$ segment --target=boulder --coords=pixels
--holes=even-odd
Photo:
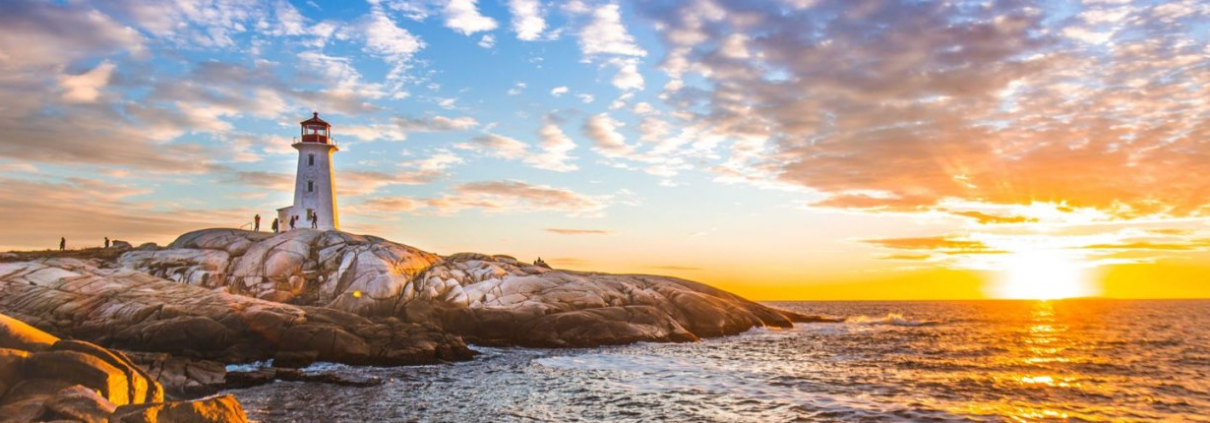
[[[58,392],[53,400],[47,404],[47,408],[57,417],[74,420],[85,423],[107,423],[112,413],[116,410],[116,406],[96,392],[81,385],[74,385]]]
[[[0,348],[0,398],[4,397],[12,386],[15,385],[23,379],[24,371],[24,363],[30,354],[29,352],[15,349]]]
[[[164,400],[164,393],[151,377],[124,354],[120,352],[108,350],[87,342],[72,340],[60,340],[51,347],[50,351],[71,351],[83,353],[97,358],[121,372],[123,376],[128,382],[127,395],[131,403],[152,402],[159,402]]]
[[[98,358],[89,354],[72,351],[49,351],[34,354],[27,359],[24,365],[24,379],[42,378],[58,380],[73,385],[82,385],[98,391],[100,395],[112,403],[122,405],[131,403],[129,381],[121,371]]]
[[[42,351],[50,348],[59,339],[53,336],[35,328],[23,322],[4,315],[0,314],[0,348],[5,348],[28,351]]]
[[[133,248],[133,246],[130,242],[119,240],[113,240],[111,243],[111,248],[115,249],[119,249],[128,250]]]
[[[164,402],[163,388],[124,354],[78,340],[56,340],[47,347],[44,343],[26,342],[30,339],[47,340],[55,338],[5,315],[0,315],[0,320],[6,327],[22,329],[0,331],[0,344],[15,345],[24,342],[37,351],[0,348],[0,418],[5,422],[57,421],[92,422],[134,421],[195,422],[246,421],[242,408],[232,397],[214,397],[198,401],[180,402]]]

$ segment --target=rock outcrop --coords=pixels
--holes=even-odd
[[[390,315],[399,298],[411,294],[403,292],[413,277],[440,260],[439,256],[375,237],[354,235],[337,231],[295,230],[280,234],[224,229],[212,229],[186,233],[162,251],[136,251],[125,254],[119,259],[121,265],[185,283],[210,287],[225,287],[231,292],[276,302],[295,302],[334,308],[364,315]]]
[[[676,278],[642,275],[618,275],[557,270],[546,266],[525,264],[507,256],[464,253],[443,257],[379,238],[338,232],[302,229],[276,234],[224,229],[209,229],[184,234],[164,250],[127,252],[118,260],[122,266],[191,285],[216,288],[260,299],[326,307],[365,316],[396,316],[410,322],[433,323],[474,343],[498,345],[555,346],[587,346],[645,341],[689,341],[704,337],[733,334],[761,326],[791,327],[788,315],[706,285]]]
[[[230,396],[214,397],[187,402],[166,401],[162,387],[123,354],[83,341],[59,339],[5,315],[0,315],[0,419],[7,422],[57,421],[98,422],[242,422],[247,420],[238,402]]]
[[[123,268],[102,268],[89,261],[67,258],[54,258],[33,261],[0,263],[0,310],[53,334],[84,340],[112,348],[168,353],[178,356],[234,363],[271,359],[281,354],[339,363],[393,365],[432,363],[470,358],[471,353],[460,338],[444,333],[431,325],[404,322],[392,317],[364,317],[338,310],[282,304],[166,280],[135,270]]]

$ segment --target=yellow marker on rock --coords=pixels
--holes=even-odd
[[[352,295],[356,298],[360,298],[362,295],[361,291],[357,290],[358,291],[354,291]]]

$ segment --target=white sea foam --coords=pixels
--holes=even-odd
[[[930,320],[913,320],[905,317],[899,313],[888,313],[887,315],[876,317],[861,315],[856,316],[845,319],[845,323],[849,324],[868,325],[889,325],[910,327],[929,326],[937,325],[941,323],[940,321]]]

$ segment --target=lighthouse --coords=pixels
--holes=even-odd
[[[331,125],[318,117],[318,113],[314,112],[312,118],[301,122],[301,137],[292,146],[299,151],[293,205],[278,209],[278,218],[282,229],[288,229],[291,217],[297,217],[296,228],[314,228],[322,230],[338,230],[339,226],[332,159],[332,154],[339,150],[330,137]],[[310,219],[313,215],[316,220],[315,225]]]

